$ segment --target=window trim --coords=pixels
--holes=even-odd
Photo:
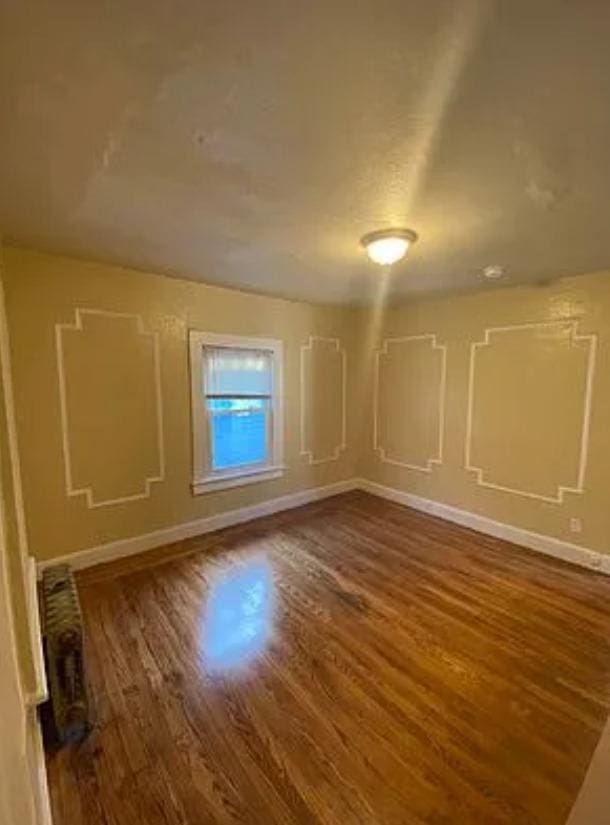
[[[283,342],[278,339],[238,336],[189,330],[190,377],[191,381],[192,488],[194,495],[280,478],[286,469],[283,463],[284,437],[283,358]],[[272,390],[270,403],[272,435],[268,463],[251,465],[219,471],[210,471],[207,418],[200,403],[204,393],[203,350],[204,346],[229,347],[258,350],[269,350],[272,354]]]

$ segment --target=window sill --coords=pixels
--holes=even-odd
[[[283,475],[286,468],[281,466],[268,466],[247,470],[241,470],[229,473],[215,474],[194,480],[192,484],[192,490],[194,495],[198,495],[221,490],[270,480],[279,478]]]

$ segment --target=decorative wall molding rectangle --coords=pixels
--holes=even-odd
[[[141,315],[95,309],[87,309],[75,308],[75,320],[74,324],[56,323],[55,330],[62,441],[66,489],[66,493],[68,497],[84,496],[88,507],[91,509],[119,504],[149,498],[151,493],[151,484],[164,481],[165,471],[162,399],[158,332],[154,331],[146,331]],[[158,471],[155,475],[145,477],[142,482],[144,489],[139,493],[99,500],[95,500],[92,486],[75,486],[73,478],[72,448],[70,438],[70,426],[68,410],[63,335],[64,331],[73,331],[84,332],[83,320],[90,316],[98,316],[123,320],[130,319],[135,322],[138,335],[151,339],[153,347],[153,363],[155,386],[154,390],[158,457]]]
[[[438,343],[436,334],[431,333],[384,339],[380,348],[375,352],[374,365],[373,404],[373,447],[378,456],[380,461],[416,471],[430,473],[434,465],[441,465],[443,458],[444,428],[445,418],[446,372],[447,347]],[[428,341],[432,350],[438,350],[441,355],[440,377],[438,391],[438,437],[436,455],[430,456],[424,464],[418,464],[389,457],[380,442],[380,435],[379,408],[380,360],[382,356],[388,356],[388,345],[421,341]]]
[[[316,336],[310,336],[307,341],[300,349],[300,374],[301,396],[300,423],[300,454],[307,459],[309,464],[319,464],[338,460],[342,452],[346,450],[347,434],[347,354],[341,343],[339,338]],[[307,413],[306,366],[306,356],[308,352],[312,352],[317,342],[333,345],[341,358],[342,374],[341,382],[340,427],[341,435],[339,443],[333,448],[332,453],[328,456],[316,458],[314,451],[307,444],[307,424],[306,417]]]
[[[560,320],[546,322],[511,325],[487,328],[482,341],[472,342],[470,346],[470,355],[465,446],[465,468],[475,474],[476,482],[479,486],[546,502],[559,504],[563,503],[565,493],[583,493],[587,465],[591,407],[597,347],[597,335],[593,333],[589,334],[578,334],[578,322],[574,320]],[[473,419],[475,388],[476,354],[479,350],[492,344],[491,336],[526,330],[546,329],[550,330],[562,328],[570,331],[570,341],[588,341],[588,351],[584,392],[582,401],[583,405],[578,467],[574,483],[570,484],[557,483],[557,491],[555,495],[547,495],[523,489],[495,483],[485,478],[486,469],[473,465],[472,454]]]

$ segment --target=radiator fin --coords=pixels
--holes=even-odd
[[[89,707],[86,690],[83,627],[79,599],[74,577],[68,565],[55,565],[44,570],[42,582],[43,625],[47,673],[49,683],[51,714],[56,742],[62,744],[83,738],[90,728]]]

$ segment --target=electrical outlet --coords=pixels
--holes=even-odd
[[[569,525],[570,531],[574,533],[581,533],[582,528],[582,524],[580,518],[572,517],[570,520]]]

